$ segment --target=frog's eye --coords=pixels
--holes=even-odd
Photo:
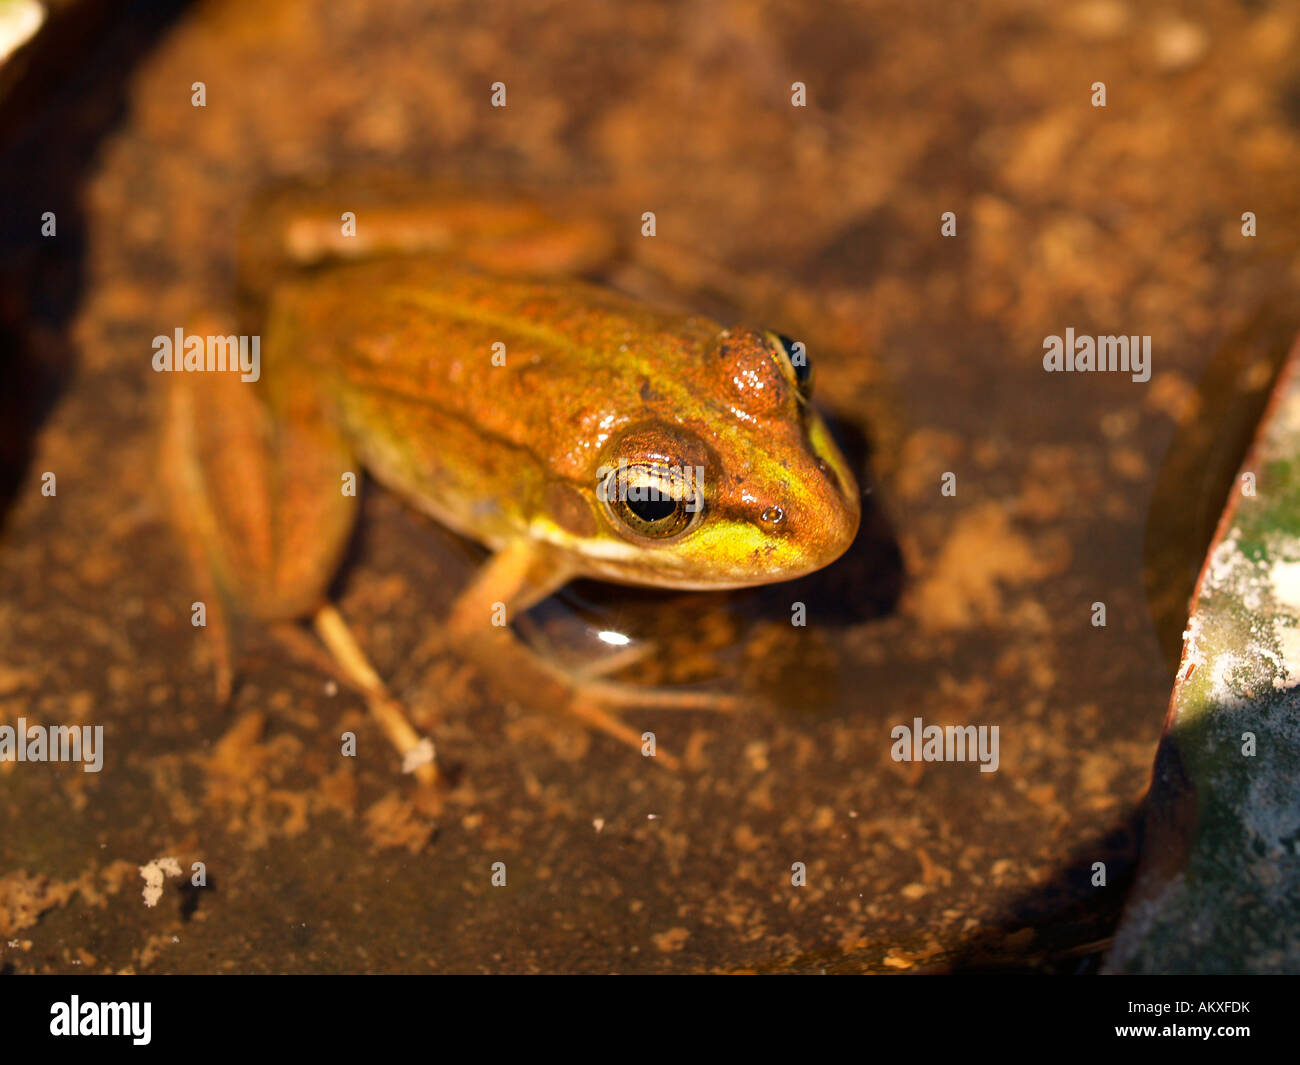
[[[797,388],[802,396],[807,397],[811,391],[811,367],[804,344],[781,334],[772,333],[777,342],[793,375]]]
[[[598,496],[620,531],[638,538],[660,541],[680,535],[698,521],[703,509],[699,485],[689,471],[673,467],[622,464],[605,472],[598,486]]]

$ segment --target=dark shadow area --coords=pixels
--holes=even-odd
[[[1082,844],[1067,854],[1051,879],[1020,894],[989,927],[983,929],[938,971],[956,973],[1028,973],[1074,975],[1097,973],[1105,959],[1136,874],[1144,834],[1145,804],[1137,805],[1106,834]],[[1106,886],[1093,886],[1095,862],[1105,863]]]
[[[1300,324],[1300,316],[1270,304],[1259,309],[1244,327],[1226,338],[1211,359],[1196,391],[1197,411],[1179,426],[1156,478],[1147,521],[1143,558],[1143,579],[1159,642],[1171,674],[1178,668],[1191,595],[1236,475],[1247,453],[1277,377]]]
[[[1018,896],[994,919],[982,925],[969,941],[936,963],[913,969],[915,974],[996,974],[1091,975],[1099,972],[1109,950],[1135,875],[1143,837],[1145,806],[1140,804],[1103,835],[1072,850],[1051,878]],[[856,973],[877,968],[876,958],[834,948],[755,967],[756,972]],[[1093,887],[1094,864],[1106,863],[1106,886]]]
[[[210,873],[206,873],[206,884],[202,887],[194,885],[187,874],[175,888],[181,896],[180,909],[180,915],[183,922],[188,923],[198,910],[201,898],[205,891],[217,891],[217,879]]]
[[[1006,906],[1001,914],[981,927],[969,941],[940,961],[911,970],[917,974],[996,974],[1083,975],[1100,972],[1135,875],[1143,830],[1144,807],[1139,806],[1102,836],[1073,849],[1049,880],[1027,891]],[[755,972],[858,973],[877,969],[876,957],[834,948],[754,967]],[[1106,863],[1106,887],[1092,887],[1095,862]]]
[[[84,292],[85,227],[81,190],[104,136],[126,117],[126,87],[133,69],[187,4],[189,0],[140,0],[127,4],[97,0],[59,6],[47,25],[0,71],[0,183],[6,206],[0,214],[0,524],[26,474],[34,438],[74,368],[74,352],[66,331]],[[54,234],[42,235],[43,215],[52,213]]]

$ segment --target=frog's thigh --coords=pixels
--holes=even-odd
[[[165,473],[178,525],[201,551],[210,572],[223,591],[235,599],[242,611],[267,620],[301,618],[320,603],[341,559],[356,513],[355,483],[360,473],[347,444],[308,389],[278,389],[276,395],[288,397],[271,410],[263,381],[243,382],[236,373],[173,373],[169,382],[165,428]]]

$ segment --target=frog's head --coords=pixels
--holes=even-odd
[[[846,461],[810,401],[811,372],[802,345],[774,333],[738,329],[722,331],[685,374],[643,385],[644,419],[631,421],[604,444],[595,476],[602,549],[588,552],[587,563],[607,577],[625,582],[694,589],[741,587],[798,578],[831,563],[847,549],[859,528],[859,489]]]

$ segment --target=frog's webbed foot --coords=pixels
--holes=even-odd
[[[587,724],[638,748],[644,747],[644,736],[627,726],[618,714],[620,710],[642,709],[735,712],[741,705],[740,700],[720,692],[679,690],[597,679],[593,679],[586,668],[568,674],[566,684],[571,695],[564,709]],[[656,758],[667,768],[680,769],[679,759],[659,748]],[[597,670],[605,665],[597,662]]]

